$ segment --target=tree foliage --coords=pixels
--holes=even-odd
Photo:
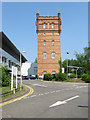
[[[37,63],[37,59],[36,57],[34,63]]]
[[[59,67],[59,72],[62,73],[62,64],[61,59],[60,57],[59,63],[60,69]]]
[[[0,86],[9,86],[10,84],[10,75],[7,74],[8,68],[7,66],[3,67],[4,66],[0,66],[0,75],[1,73],[0,78]]]
[[[78,70],[78,74],[82,75],[84,73],[88,73],[89,75],[90,71],[90,62],[89,58],[90,54],[88,51],[89,50],[88,47],[85,47],[84,49],[84,53],[81,53],[75,52],[76,59],[70,59],[72,60],[68,59],[68,66],[74,66],[81,67],[83,68]],[[63,64],[63,67],[65,68],[65,72],[66,74],[67,66],[67,60],[64,60],[62,66]],[[70,68],[69,67],[68,72],[72,72],[72,69]],[[75,74],[75,71],[74,72]]]

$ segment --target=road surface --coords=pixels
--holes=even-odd
[[[33,88],[34,89],[34,93],[33,94],[21,99],[21,100],[8,104],[2,107],[3,118],[88,118],[88,84],[82,83],[69,83],[51,82],[46,82],[38,80],[23,80],[23,83]]]

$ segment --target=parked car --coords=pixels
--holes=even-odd
[[[44,77],[44,75],[39,75],[39,79],[43,79]]]
[[[34,75],[30,75],[32,76],[28,76],[26,77],[27,81],[29,79],[34,79],[38,78]]]

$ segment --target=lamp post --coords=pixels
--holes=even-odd
[[[20,52],[20,78],[21,80],[20,87],[22,87],[22,76],[21,72],[22,60],[22,56]],[[26,51],[22,51],[22,53],[26,53]]]
[[[65,52],[67,53],[67,79],[68,77],[68,56],[69,52]]]

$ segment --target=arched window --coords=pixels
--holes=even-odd
[[[47,74],[47,72],[45,71],[43,71],[43,74]]]
[[[46,56],[46,52],[43,53],[43,57],[45,60]]]
[[[44,47],[46,45],[46,41],[44,39]]]
[[[54,40],[52,40],[52,46],[54,46]]]
[[[43,34],[46,35],[46,33]]]
[[[55,75],[57,73],[54,71],[52,71],[52,74]]]
[[[54,33],[51,34],[54,35]]]
[[[52,52],[52,58],[55,58],[55,52]]]
[[[52,28],[54,28],[54,23],[52,23]]]
[[[46,24],[44,22],[44,28],[46,28]]]

